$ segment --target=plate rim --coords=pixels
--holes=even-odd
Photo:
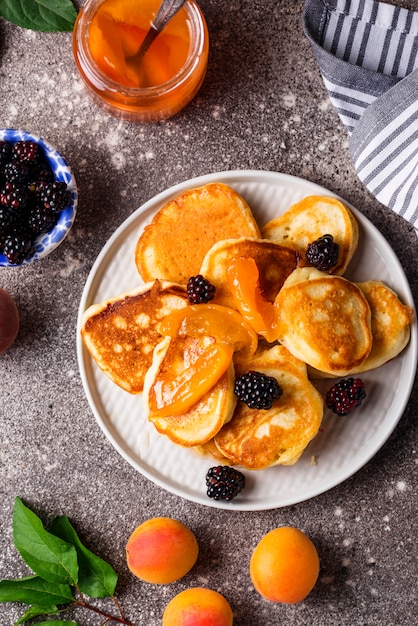
[[[147,200],[129,215],[117,228],[105,243],[94,261],[84,286],[78,309],[77,324],[77,358],[84,391],[93,414],[103,433],[123,459],[146,478],[164,490],[197,504],[225,510],[253,511],[272,510],[298,504],[323,494],[346,481],[366,465],[385,444],[395,429],[404,413],[412,392],[418,360],[416,312],[411,288],[400,261],[387,240],[374,224],[359,210],[341,196],[314,182],[289,174],[267,170],[245,170],[238,169],[213,172],[182,181],[163,190]],[[112,248],[117,245],[121,235],[126,231],[144,214],[150,210],[158,211],[157,205],[161,206],[184,190],[217,181],[233,186],[234,182],[252,178],[275,183],[289,181],[309,188],[309,195],[313,195],[316,189],[319,194],[334,197],[342,201],[352,210],[366,232],[373,235],[385,249],[404,280],[402,298],[410,306],[414,309],[414,320],[411,326],[411,334],[409,344],[406,348],[412,360],[405,392],[397,407],[397,417],[389,422],[380,424],[373,436],[368,442],[367,453],[362,455],[360,460],[341,476],[332,478],[301,497],[282,498],[282,502],[273,504],[251,503],[235,500],[231,502],[218,501],[189,494],[164,480],[155,472],[146,469],[127,454],[117,437],[113,434],[105,423],[96,405],[86,375],[84,359],[92,360],[82,340],[80,330],[81,320],[84,312],[89,305],[88,296],[105,271],[99,272],[103,262]]]

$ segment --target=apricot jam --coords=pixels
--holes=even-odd
[[[274,325],[274,305],[263,297],[259,283],[259,271],[254,259],[247,257],[240,257],[232,260],[227,272],[227,280],[228,286],[233,296],[235,304],[242,315],[259,335],[263,336],[267,341],[272,342],[276,339]]]
[[[148,50],[140,64],[132,63],[129,58],[136,53],[147,32],[158,9],[161,0],[88,0],[78,15],[73,33],[73,51],[75,62],[87,91],[96,103],[114,116],[132,121],[152,122],[173,116],[186,106],[196,94],[204,79],[207,65],[209,40],[206,22],[195,0],[187,0],[185,4],[158,36]]]
[[[156,380],[149,394],[149,406],[150,414],[156,417],[167,417],[181,415],[185,413],[208,392],[211,390],[228,368],[231,362],[233,353],[233,347],[225,343],[213,343],[203,350],[196,360],[192,363],[179,375]]]
[[[201,335],[213,336],[216,340],[232,345],[235,351],[249,356],[255,353],[258,345],[258,337],[250,324],[245,320],[241,314],[234,310],[224,306],[211,303],[206,304],[191,305],[172,313],[163,319],[159,327],[159,333],[171,337],[188,335],[194,337]]]

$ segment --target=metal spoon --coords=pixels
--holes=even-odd
[[[186,0],[163,0],[145,37],[136,53],[125,58],[127,66],[138,74],[142,60],[147,51],[158,35],[184,4]]]

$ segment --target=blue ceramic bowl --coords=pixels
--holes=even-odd
[[[71,200],[68,206],[60,212],[57,223],[50,231],[40,234],[35,240],[31,254],[19,265],[11,264],[4,255],[0,253],[0,266],[14,267],[18,267],[32,263],[50,254],[65,239],[73,224],[77,210],[78,200],[78,193],[75,179],[70,167],[65,159],[54,147],[41,137],[22,130],[10,129],[0,129],[0,141],[4,141],[15,143],[20,140],[36,142],[41,146],[57,181],[62,181],[66,183],[71,195]]]

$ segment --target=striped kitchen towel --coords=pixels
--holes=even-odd
[[[306,0],[303,15],[304,32],[310,41],[331,101],[345,126],[350,138],[349,147],[351,156],[359,178],[380,202],[411,222],[418,232],[418,12],[405,9],[374,0]]]

